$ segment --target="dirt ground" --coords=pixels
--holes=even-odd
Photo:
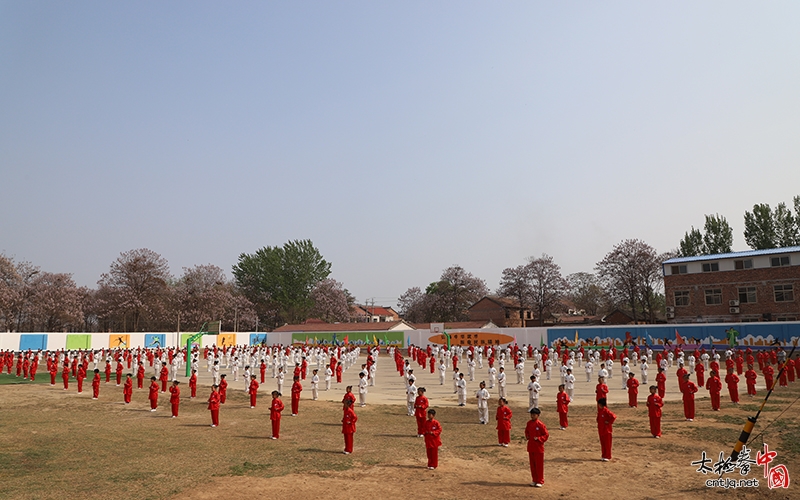
[[[342,455],[341,400],[344,384],[335,386],[318,401],[310,401],[309,381],[305,382],[299,417],[289,417],[287,396],[280,441],[269,440],[268,394],[274,383],[268,372],[256,409],[250,409],[242,382],[231,382],[228,402],[222,407],[220,428],[211,428],[206,402],[209,390],[204,384],[193,401],[184,383],[179,419],[169,418],[168,395],[162,395],[158,412],[148,411],[147,390],[134,390],[133,404],[123,405],[121,388],[103,382],[99,401],[92,401],[88,382],[82,394],[39,383],[0,385],[0,498],[45,499],[70,497],[127,499],[308,498],[389,498],[422,494],[431,499],[460,499],[522,496],[548,499],[563,498],[755,498],[780,499],[800,498],[795,481],[786,489],[768,489],[762,466],[755,465],[746,477],[734,472],[723,477],[759,479],[759,487],[731,489],[707,487],[705,481],[719,476],[699,473],[691,463],[700,459],[703,451],[715,462],[721,450],[728,456],[746,417],[754,414],[762,400],[745,398],[739,407],[724,398],[721,412],[711,412],[708,397],[698,398],[695,422],[686,422],[672,384],[664,411],[662,440],[650,437],[643,389],[639,408],[628,408],[620,380],[611,379],[612,409],[618,416],[614,429],[613,461],[601,463],[593,394],[594,384],[580,377],[567,431],[559,431],[555,403],[556,380],[546,381],[541,401],[542,419],[551,433],[545,449],[545,488],[531,488],[523,431],[528,418],[525,385],[509,384],[511,407],[514,412],[511,447],[497,447],[495,425],[479,425],[474,396],[465,408],[457,407],[450,378],[443,386],[431,373],[417,373],[421,386],[425,386],[443,430],[439,469],[427,471],[423,440],[416,437],[414,418],[406,416],[401,380],[388,359],[380,359],[377,386],[370,389],[366,408],[355,408],[359,417],[353,455]],[[761,416],[750,445],[753,459],[765,441],[778,455],[772,465],[785,463],[791,478],[800,481],[800,422],[797,404],[791,406],[800,394],[800,382],[775,391]],[[354,383],[356,366],[346,373],[345,383]],[[470,396],[477,387],[477,381],[470,383]],[[2,374],[4,383],[15,377]],[[208,382],[204,369],[200,383]],[[495,403],[489,407],[493,419]]]

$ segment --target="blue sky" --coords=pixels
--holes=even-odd
[[[701,227],[706,213],[724,214],[734,228],[734,250],[745,250],[742,213],[756,203],[790,202],[800,191],[800,7],[797,2],[142,2],[2,2],[0,14],[0,252],[54,272],[71,272],[79,284],[92,286],[120,252],[144,246],[162,254],[178,276],[182,267],[211,263],[229,271],[240,253],[309,237],[333,265],[333,275],[359,299],[389,305],[408,288],[433,282],[445,267],[458,264],[496,288],[503,268],[524,264],[526,257],[550,253],[565,273],[588,271],[620,240],[638,237],[662,252],[675,248],[689,226]]]

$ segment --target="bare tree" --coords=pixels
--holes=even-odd
[[[31,330],[51,332],[82,330],[83,318],[81,293],[70,274],[60,273],[40,272],[33,277],[29,289],[29,307],[28,312]]]
[[[597,315],[606,300],[605,293],[596,275],[592,273],[578,272],[570,275],[566,278],[569,285],[569,291],[567,296],[572,303],[579,309],[585,310],[588,315]]]
[[[551,256],[544,254],[539,258],[531,258],[528,265],[531,279],[532,299],[532,303],[537,312],[537,318],[542,325],[545,312],[554,313],[568,289],[568,284],[562,276],[560,268]]]
[[[100,299],[103,303],[106,315],[122,315],[123,330],[127,331],[129,317],[132,331],[138,331],[143,324],[156,323],[165,316],[165,307],[169,292],[169,283],[172,279],[166,259],[149,249],[137,249],[122,253],[111,265],[109,273],[103,274],[98,282]]]
[[[514,268],[507,268],[503,270],[500,283],[497,294],[502,297],[507,297],[516,299],[520,307],[520,316],[521,326],[525,326],[524,311],[530,307],[533,302],[534,298],[532,271],[530,264],[526,265],[521,265]]]
[[[655,319],[655,301],[659,290],[663,285],[663,280],[661,276],[659,256],[653,248],[644,242],[637,239],[623,241],[615,246],[596,266],[601,281],[614,301],[618,304],[625,304],[630,308],[635,323],[640,318],[639,311],[643,313],[646,319],[652,323]]]

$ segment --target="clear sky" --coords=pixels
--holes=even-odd
[[[620,240],[639,237],[660,251],[671,250],[691,226],[701,227],[706,213],[724,214],[734,228],[734,250],[744,250],[743,213],[757,203],[790,202],[800,191],[800,2],[462,2],[46,2],[1,0],[0,5],[0,252],[54,272],[70,272],[80,285],[93,286],[120,252],[146,246],[167,258],[176,277],[188,266],[213,263],[229,272],[239,254],[294,239],[311,239],[333,266],[333,275],[359,299],[389,305],[410,286],[425,286],[456,263],[496,288],[503,268],[524,264],[528,256],[552,255],[565,274],[590,270]]]

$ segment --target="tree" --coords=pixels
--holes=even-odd
[[[704,254],[709,255],[727,253],[732,252],[733,232],[725,217],[715,214],[715,215],[705,215],[705,233],[703,236]]]
[[[314,316],[327,322],[347,322],[350,317],[350,306],[348,302],[349,293],[344,289],[342,283],[333,279],[327,278],[317,283],[311,292],[311,298],[314,304],[311,314]]]
[[[569,289],[567,296],[572,303],[579,309],[585,310],[588,315],[597,315],[605,299],[605,294],[596,275],[592,273],[580,272],[569,275],[566,279],[569,285]]]
[[[745,226],[744,233],[745,241],[751,248],[756,250],[776,248],[776,238],[775,221],[769,204],[755,204],[752,212],[746,211],[744,215],[744,222]]]
[[[242,289],[249,300],[260,307],[259,313],[266,315],[265,322],[275,327],[281,322],[298,323],[306,319],[314,304],[310,297],[311,291],[316,284],[328,277],[331,271],[331,264],[324,259],[319,251],[310,240],[296,240],[287,242],[281,247],[265,247],[252,254],[240,254],[238,263],[233,266],[233,275],[238,286]]]
[[[178,331],[183,325],[193,332],[199,330],[204,323],[223,319],[226,315],[226,310],[232,310],[234,323],[238,320],[234,305],[233,286],[228,283],[223,270],[216,265],[201,265],[183,269],[184,273],[174,287],[175,313]],[[239,325],[233,324],[233,328]]]
[[[701,232],[693,227],[692,227],[690,231],[686,233],[680,244],[680,255],[686,257],[704,255],[705,253],[705,246],[703,240],[703,236]]]
[[[426,318],[427,312],[424,303],[427,297],[418,286],[410,288],[399,297],[397,305],[399,314],[406,320],[413,323],[418,323],[427,322]]]
[[[776,247],[788,247],[800,245],[800,231],[798,227],[800,220],[793,215],[790,209],[788,209],[785,203],[781,202],[777,206],[774,212],[775,240]],[[800,209],[797,202],[800,202],[800,197],[795,197],[795,210]]]
[[[660,258],[652,247],[637,239],[623,241],[616,245],[596,266],[601,281],[615,303],[620,304],[625,304],[630,308],[635,323],[640,316],[640,312],[652,323],[655,319],[658,289],[663,285],[660,270]]]
[[[681,256],[688,257],[692,256],[728,253],[732,251],[733,235],[732,229],[725,218],[726,217],[717,214],[713,215],[705,215],[705,219],[704,234],[693,227],[686,234],[679,244]]]
[[[502,297],[507,297],[514,298],[519,304],[521,325],[525,326],[524,310],[529,308],[533,301],[534,293],[532,279],[531,266],[530,265],[521,265],[514,268],[507,268],[503,270],[497,294]]]
[[[32,279],[29,291],[29,308],[28,312],[31,331],[51,332],[82,330],[83,320],[82,302],[81,292],[75,283],[70,274],[61,273],[39,272]]]
[[[532,303],[536,310],[537,314],[536,318],[541,322],[543,321],[545,312],[554,313],[568,289],[568,284],[562,276],[560,268],[554,261],[553,257],[544,254],[539,258],[531,258],[528,265],[531,281],[532,299]]]
[[[123,331],[127,331],[129,315],[133,331],[139,331],[142,326],[153,328],[164,315],[166,303],[170,291],[169,284],[172,278],[169,271],[168,262],[156,252],[144,248],[124,252],[111,264],[109,272],[102,275],[99,281],[98,298],[103,302],[102,307],[106,321],[118,320],[121,313]]]
[[[20,288],[22,284],[22,280],[12,259],[0,253],[0,325],[2,325],[2,330],[9,330],[15,327],[15,322],[14,307],[19,299]]]
[[[451,266],[443,271],[439,281],[431,284],[426,292],[436,296],[436,313],[440,322],[464,321],[469,319],[468,308],[489,292],[484,281],[476,277],[459,266]]]

